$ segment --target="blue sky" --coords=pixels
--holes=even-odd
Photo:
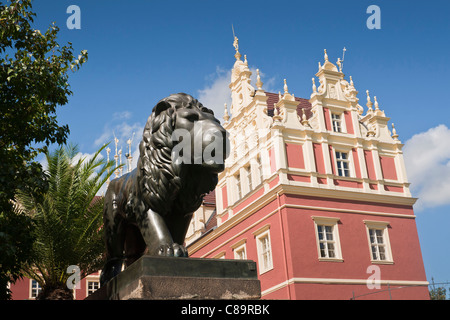
[[[420,198],[415,207],[417,225],[428,280],[450,281],[450,247],[447,243],[450,223],[450,105],[446,96],[449,86],[450,2],[438,0],[421,1],[387,0],[298,1],[231,1],[193,0],[177,1],[131,0],[127,1],[111,0],[41,0],[35,1],[34,10],[37,14],[36,27],[44,31],[53,20],[60,28],[59,43],[72,42],[77,53],[84,49],[88,50],[89,60],[78,72],[70,75],[69,81],[74,94],[67,105],[58,110],[59,123],[69,125],[71,132],[69,141],[78,144],[82,154],[91,154],[106,142],[113,140],[113,132],[118,136],[123,150],[127,148],[125,141],[135,132],[133,153],[154,103],[172,93],[186,91],[217,111],[218,117],[222,117],[223,102],[227,102],[228,73],[234,62],[232,23],[239,40],[240,52],[247,55],[250,68],[261,70],[266,90],[281,91],[286,77],[291,92],[300,97],[309,98],[311,91],[311,79],[317,71],[318,61],[323,62],[323,49],[327,49],[330,60],[335,62],[346,46],[344,69],[347,79],[351,74],[363,106],[366,90],[377,97],[381,107],[395,125],[400,138],[405,145],[404,152],[413,195]],[[368,5],[377,4],[381,11],[381,30],[371,30],[366,27]],[[68,30],[66,22],[70,15],[65,11],[69,5],[77,5],[81,10],[81,29]]]

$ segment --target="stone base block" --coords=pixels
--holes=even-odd
[[[166,257],[143,256],[138,260],[86,299],[91,300],[128,300],[132,299],[145,300],[180,299],[260,299],[261,295],[260,283],[257,278],[256,263],[250,260],[233,260]]]

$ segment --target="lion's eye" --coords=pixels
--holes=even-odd
[[[190,121],[192,122],[194,121],[198,121],[199,119],[199,118],[198,114],[194,113],[191,113],[187,115],[186,114],[185,118]]]
[[[202,106],[201,111],[207,113],[214,115],[214,112],[211,110],[205,107],[203,107]]]

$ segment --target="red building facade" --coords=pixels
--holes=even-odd
[[[416,199],[411,197],[403,159],[402,146],[394,127],[389,131],[388,123],[389,119],[380,108],[376,97],[367,96],[366,111],[360,104],[352,78],[345,79],[339,59],[336,65],[329,61],[326,53],[317,73],[318,88],[314,77],[310,100],[299,98],[289,92],[286,79],[284,83],[284,93],[273,94],[265,91],[257,69],[256,90],[251,84],[247,58],[242,61],[236,44],[236,61],[233,67],[230,86],[232,99],[231,118],[225,105],[224,126],[231,135],[231,152],[216,189],[216,227],[189,241],[188,251],[194,257],[256,260],[264,299],[429,299],[426,277],[417,232],[413,207]]]
[[[36,281],[25,277],[16,281],[17,282],[11,285],[12,297],[13,300],[34,300],[40,291],[41,289]],[[77,287],[74,288],[73,291],[74,300],[82,300],[92,293],[100,287],[100,283],[99,279],[100,275],[100,272],[95,272],[80,280]]]

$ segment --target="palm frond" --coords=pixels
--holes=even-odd
[[[39,199],[20,191],[18,197],[24,211],[33,218],[35,225],[35,236],[33,264],[28,267],[26,272],[40,283],[49,284],[64,283],[69,276],[66,272],[69,265],[78,265],[84,274],[98,270],[101,266],[104,247],[101,234],[103,205],[103,199],[96,197],[102,186],[113,173],[114,161],[108,162],[100,156],[106,145],[100,148],[91,159],[84,158],[74,161],[79,149],[75,145],[70,145],[65,147],[60,147],[53,152],[46,154],[47,166],[46,173],[48,177],[49,186],[48,191]]]

